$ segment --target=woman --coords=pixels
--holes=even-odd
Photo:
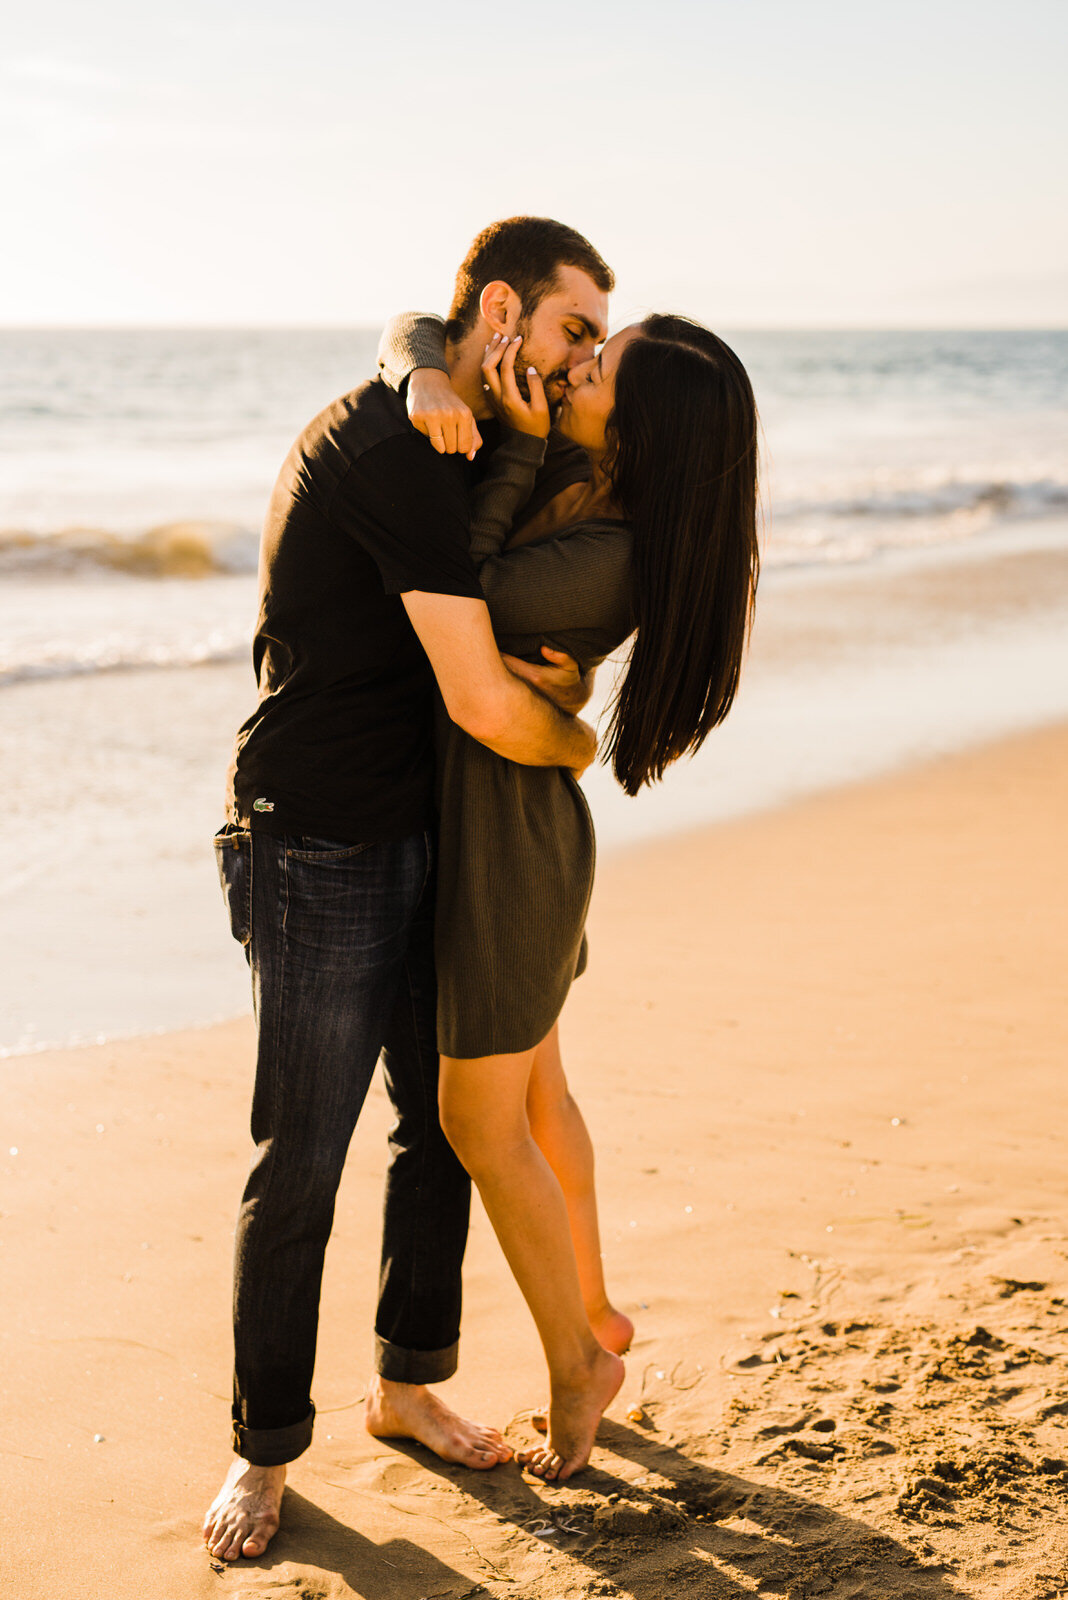
[[[615,774],[629,795],[661,777],[669,762],[696,749],[728,712],[736,692],[756,588],[756,409],[748,379],[735,354],[710,331],[681,317],[655,316],[608,339],[597,359],[574,370],[556,425],[589,456],[590,474],[511,533],[543,456],[551,419],[539,377],[528,370],[529,400],[520,395],[514,372],[520,342],[498,336],[485,355],[483,379],[508,432],[473,507],[472,548],[501,650],[536,660],[543,644],[567,652],[588,672],[638,629],[610,720],[607,748]],[[570,983],[585,964],[584,923],[593,881],[594,831],[582,792],[569,772],[510,764],[457,729],[442,714],[439,736],[440,846],[436,946],[439,986],[440,1107],[443,1127],[479,1191],[544,1343],[551,1385],[547,1441],[519,1459],[540,1477],[564,1480],[587,1462],[598,1421],[621,1383],[631,1323],[607,1301],[600,1261],[591,1145],[560,1064],[555,1024]],[[432,319],[419,319],[407,353],[395,351],[389,365],[398,375],[422,363]]]

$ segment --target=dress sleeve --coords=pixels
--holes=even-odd
[[[530,496],[537,472],[545,457],[546,439],[509,429],[492,455],[487,472],[471,497],[471,554],[477,568],[485,560],[499,553],[512,528],[518,513]]]
[[[553,538],[503,551],[477,562],[479,578],[497,634],[551,634],[569,630],[603,626],[622,640],[633,629],[631,589],[631,536],[626,523],[594,522],[567,530]]]
[[[396,392],[416,368],[435,368],[449,374],[445,356],[445,325],[443,319],[435,314],[415,312],[405,312],[391,318],[383,330],[378,349],[378,367],[384,382]]]

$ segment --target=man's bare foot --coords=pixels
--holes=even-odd
[[[279,1526],[281,1504],[286,1475],[286,1465],[260,1467],[236,1457],[222,1487],[209,1509],[203,1524],[204,1540],[211,1554],[224,1561],[234,1561],[241,1557],[257,1557],[263,1553]]]
[[[497,1430],[468,1420],[451,1411],[426,1386],[391,1382],[376,1375],[372,1379],[366,1402],[365,1423],[368,1432],[378,1438],[406,1437],[419,1441],[444,1460],[480,1470],[487,1470],[512,1458],[512,1451]]]
[[[621,1387],[625,1373],[624,1363],[618,1356],[602,1349],[585,1375],[573,1384],[554,1384],[548,1415],[548,1434],[545,1444],[519,1453],[517,1459],[527,1470],[548,1481],[565,1481],[588,1463],[600,1418]]]

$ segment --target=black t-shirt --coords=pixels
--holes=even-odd
[[[411,590],[482,598],[469,550],[471,466],[460,456],[439,456],[409,425],[403,400],[376,378],[333,403],[308,426],[286,459],[269,506],[261,554],[261,601],[253,652],[261,699],[239,731],[229,780],[228,817],[238,826],[359,843],[396,839],[427,827],[433,814],[432,672],[399,597]]]

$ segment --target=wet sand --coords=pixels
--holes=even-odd
[[[4,1281],[0,1509],[5,1594],[13,1600],[195,1600],[195,1596],[435,1598],[715,1595],[1037,1600],[1068,1592],[1068,1275],[1064,979],[1068,862],[1064,839],[1068,728],[1031,732],[897,775],[615,854],[601,870],[591,926],[592,960],[564,1015],[565,1057],[597,1143],[608,1280],[639,1334],[588,1472],[560,1488],[524,1480],[514,1466],[476,1475],[367,1438],[361,1426],[377,1265],[377,1223],[388,1108],[376,1084],[347,1165],[325,1280],[314,1447],[292,1468],[282,1531],[263,1560],[219,1571],[197,1540],[200,1518],[227,1464],[229,1245],[245,1165],[252,1034],[249,1021],[7,1061],[0,1238]],[[476,1208],[468,1263],[462,1368],[443,1391],[454,1404],[529,1440],[528,1410],[544,1396],[540,1351],[485,1219]]]

